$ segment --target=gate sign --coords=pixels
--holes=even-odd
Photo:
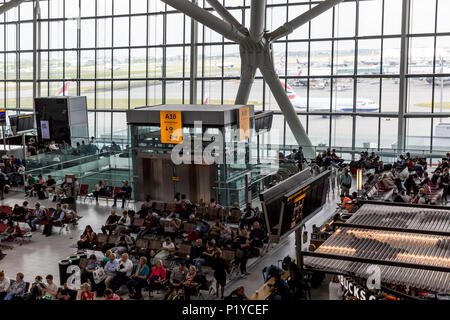
[[[240,141],[245,140],[250,138],[250,108],[248,107],[244,107],[239,109],[239,139]]]
[[[182,122],[181,111],[160,111],[161,140],[162,143],[173,144],[177,144],[182,143]]]

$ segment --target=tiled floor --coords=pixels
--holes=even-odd
[[[59,280],[58,262],[76,252],[75,244],[87,224],[91,225],[97,232],[106,219],[110,211],[112,202],[100,201],[99,205],[92,201],[88,200],[84,202],[80,200],[77,205],[77,212],[83,217],[75,227],[71,227],[68,231],[64,230],[58,235],[59,228],[55,228],[52,236],[47,238],[41,234],[42,228],[35,232],[30,242],[26,242],[22,245],[14,243],[14,250],[4,250],[6,257],[0,261],[0,269],[5,271],[7,276],[12,277],[19,271],[24,273],[26,281],[33,281],[34,277],[39,274],[44,277],[48,274],[53,274],[57,284]],[[251,274],[244,279],[238,278],[232,281],[227,285],[225,294],[229,293],[240,285],[244,285],[249,296],[262,285],[262,270],[266,265],[275,264],[287,255],[295,256],[294,234],[291,234],[255,263],[255,260],[249,261],[249,270]],[[319,225],[333,214],[337,198],[332,198],[326,206],[316,217],[308,222],[307,227],[310,234],[313,223]],[[31,207],[38,198],[23,198],[23,192],[11,192],[0,204],[12,206],[16,203],[20,204],[26,199]],[[326,298],[327,290],[315,290],[312,298],[321,299]],[[46,207],[54,207],[54,203],[48,200],[44,200],[40,203]],[[130,207],[134,209],[134,203]]]

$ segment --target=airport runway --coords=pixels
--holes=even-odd
[[[352,117],[336,117],[331,120],[320,116],[309,116],[308,123],[305,116],[301,116],[301,120],[304,126],[308,128],[309,135],[313,144],[329,144],[328,138],[331,125],[332,135],[332,142],[333,146],[352,147]],[[363,147],[363,143],[371,143],[376,145],[378,141],[378,119],[358,117],[356,123],[356,147]],[[411,103],[409,107],[412,112],[430,112],[430,108],[417,106],[417,104],[431,102],[431,92],[432,86],[418,80],[411,83],[410,97]],[[383,80],[383,88],[381,106],[381,112],[398,111],[398,84],[393,80]],[[384,148],[391,148],[396,139],[397,133],[397,119],[381,119],[381,137],[380,146]],[[370,99],[379,104],[379,81],[371,79],[362,79],[358,84],[358,98]],[[420,119],[411,121],[408,126],[407,131],[408,135],[421,136],[430,136],[431,124],[429,120]],[[220,102],[222,81],[204,81],[204,98],[208,97],[211,104]],[[263,86],[261,80],[256,80],[249,98],[249,103],[255,104],[255,109],[262,109]],[[167,83],[167,100],[180,101],[183,93],[183,86],[182,82]],[[224,103],[233,103],[239,85],[237,81],[224,81]],[[329,88],[321,89],[310,88],[311,101],[317,98],[328,101],[329,106],[330,92]],[[160,99],[162,95],[162,85],[153,85],[148,87],[148,94],[150,99]],[[131,99],[145,99],[145,86],[131,88],[130,95]],[[266,110],[279,110],[275,100],[266,87]],[[353,99],[353,88],[341,91],[333,92],[334,99],[346,98]],[[284,128],[284,119],[282,115],[274,116],[273,128],[283,132]],[[307,93],[306,87],[292,87],[299,97],[306,97]],[[114,98],[127,98],[127,89],[114,91]],[[288,127],[285,144],[296,144],[295,140]],[[185,81],[184,86],[185,100],[187,103],[189,96],[189,82]],[[444,87],[444,102],[449,99],[449,87]],[[105,125],[109,125],[111,120],[109,116],[105,116]],[[102,119],[98,119],[97,124],[102,132]],[[438,92],[441,87],[436,87],[436,100],[441,96]],[[201,84],[200,82],[198,88],[200,101]],[[104,97],[107,99],[110,95],[109,90]],[[98,92],[98,97],[102,99],[102,92]],[[93,97],[93,92],[86,95]],[[121,128],[123,123],[117,123]],[[282,136],[279,143],[283,143]]]

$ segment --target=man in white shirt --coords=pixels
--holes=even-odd
[[[117,292],[123,284],[127,284],[125,283],[130,280],[131,272],[132,274],[133,265],[132,261],[128,258],[128,254],[127,253],[123,253],[120,260],[116,270],[117,270],[116,276],[115,276],[113,280],[111,280],[110,285],[109,287],[115,292]]]
[[[58,291],[58,287],[53,281],[53,276],[51,275],[47,275],[46,280],[47,283],[45,293],[46,291],[46,296],[50,296],[50,300],[56,300],[57,293]]]

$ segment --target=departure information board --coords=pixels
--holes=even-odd
[[[0,126],[5,126],[6,124],[6,110],[4,109],[0,109]]]

